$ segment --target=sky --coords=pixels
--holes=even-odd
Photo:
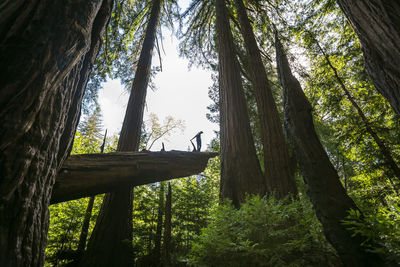
[[[154,91],[148,88],[145,111],[144,120],[146,120],[149,113],[156,113],[161,123],[165,117],[170,115],[176,119],[184,120],[186,128],[182,134],[179,130],[173,133],[170,137],[162,139],[155,143],[151,150],[157,151],[161,149],[161,142],[164,142],[166,150],[182,150],[186,151],[191,144],[189,140],[200,131],[205,132],[202,136],[202,150],[205,150],[210,141],[215,137],[214,131],[219,129],[218,125],[207,120],[206,118],[207,108],[212,102],[208,95],[208,88],[212,85],[211,72],[194,66],[188,69],[189,61],[178,56],[177,46],[179,41],[169,33],[164,30],[164,38],[163,43],[165,54],[162,51],[162,63],[163,71],[155,75],[154,82],[157,89]],[[121,129],[129,94],[123,87],[118,80],[114,80],[104,83],[104,87],[99,93],[99,101],[102,111],[104,128],[108,129],[109,134],[118,134]],[[153,65],[159,65],[158,55],[153,56]]]

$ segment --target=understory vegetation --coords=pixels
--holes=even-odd
[[[244,1],[266,73],[273,100],[276,105],[276,120],[286,125],[284,96],[275,64],[275,47],[279,36],[287,55],[291,68],[309,102],[317,135],[329,160],[337,174],[343,193],[356,205],[340,223],[362,242],[362,248],[387,262],[400,264],[400,179],[399,175],[400,149],[400,120],[384,97],[379,94],[364,67],[364,59],[360,43],[355,32],[336,2],[331,0],[315,1]],[[308,185],[304,182],[294,148],[288,145],[287,159],[292,166],[286,166],[296,181],[298,195],[276,196],[273,187],[263,191],[264,195],[247,194],[246,200],[239,205],[224,197],[221,168],[223,155],[211,158],[205,171],[197,175],[135,187],[132,214],[133,240],[123,240],[132,247],[135,266],[343,266],[339,253],[329,241],[318,216]],[[104,35],[105,42],[95,63],[84,100],[84,116],[79,125],[71,154],[99,153],[103,145],[105,153],[117,150],[118,136],[104,136],[97,94],[103,82],[109,79],[120,79],[124,86],[129,87],[134,77],[152,2],[148,1],[116,1],[110,23]],[[155,53],[161,57],[160,49],[164,27],[174,28],[180,41],[179,52],[193,64],[209,70],[215,83],[207,91],[213,103],[208,108],[208,114],[204,114],[210,121],[221,125],[231,123],[222,120],[229,105],[222,105],[218,56],[216,24],[214,1],[193,0],[185,11],[180,11],[176,1],[161,1],[162,8],[156,35]],[[84,250],[94,228],[101,208],[103,195],[95,196],[92,209],[88,198],[50,205],[50,220],[46,252],[46,266],[65,266],[76,262]],[[237,8],[233,1],[225,1],[239,73],[251,140],[260,175],[268,172],[264,152],[265,142],[259,117],[258,97],[253,84],[254,78],[239,21]],[[184,131],[184,122],[169,116],[162,122],[153,114],[143,123],[139,148],[150,151],[153,144],[178,130]],[[217,132],[207,151],[224,153],[228,130]],[[151,70],[150,79],[162,69],[161,64]],[[241,155],[232,153],[232,162]]]

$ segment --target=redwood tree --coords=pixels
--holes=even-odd
[[[91,237],[89,241],[87,250],[82,259],[82,266],[133,266],[132,230],[132,220],[133,188],[129,187],[125,187],[112,193],[108,193],[104,198],[101,210]],[[118,144],[117,151],[138,151],[146,96],[150,72],[152,53],[155,41],[157,27],[159,20],[162,2],[161,0],[153,0],[150,15],[139,59],[137,70],[133,82],[130,96]]]
[[[56,172],[69,152],[79,116],[81,100],[93,62],[98,52],[102,35],[110,15],[113,0],[93,1],[56,1],[46,0],[32,1],[15,0],[2,2],[0,12],[0,143],[0,190],[1,194],[0,209],[0,266],[43,266],[49,213],[48,206]]]
[[[221,196],[225,198],[230,198],[235,206],[239,207],[241,202],[245,201],[245,194],[250,193],[264,195],[266,192],[266,183],[264,178],[257,158],[249,122],[246,103],[244,96],[239,64],[235,53],[232,34],[229,23],[228,16],[224,0],[215,0],[216,12],[216,26],[218,47],[219,69],[220,111],[221,143]]]
[[[287,58],[277,37],[276,40],[276,51],[277,65],[280,82],[283,88],[284,96],[284,122],[288,137],[296,155],[300,170],[304,180],[308,187],[307,192],[316,211],[317,217],[321,221],[326,237],[336,250],[345,266],[380,266],[384,265],[383,261],[375,254],[367,251],[362,245],[364,240],[359,236],[352,236],[353,233],[344,226],[342,222],[349,214],[350,209],[359,211],[352,199],[347,195],[345,190],[340,182],[339,177],[320,142],[314,127],[311,111],[311,105],[303,92],[299,82],[293,75],[289,66]]]
[[[261,58],[260,52],[249,20],[247,15],[245,6],[242,0],[235,0],[236,7],[241,31],[247,52],[250,78],[254,89],[261,129],[261,135],[263,146],[265,174],[268,190],[275,192],[277,197],[284,197],[289,193],[296,194],[297,190],[293,171],[290,165],[289,155],[287,146],[278,112],[272,93],[264,65]]]
[[[360,0],[356,1],[348,0],[337,0],[338,4],[346,15],[358,36],[361,43],[365,61],[365,67],[378,91],[387,99],[397,114],[400,114],[400,69],[399,65],[400,59],[400,2],[397,0]]]

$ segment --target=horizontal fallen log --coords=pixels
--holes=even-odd
[[[125,186],[137,186],[181,177],[185,177],[202,172],[205,168],[209,159],[218,155],[217,153],[209,152],[189,152],[179,151],[157,152],[147,152],[120,152],[100,154],[92,154],[72,155],[65,161],[57,176],[52,195],[51,204],[62,202],[112,191]]]

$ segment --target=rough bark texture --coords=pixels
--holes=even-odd
[[[69,157],[64,163],[56,179],[51,199],[52,204],[94,195],[109,192],[122,187],[129,187],[157,182],[180,177],[185,177],[202,172],[205,168],[209,158],[217,155],[216,153],[204,152],[194,152],[171,151],[167,152],[119,152],[103,154],[94,154],[74,155]]]
[[[367,252],[361,245],[363,240],[358,236],[353,238],[351,231],[346,230],[345,226],[340,222],[347,216],[350,209],[359,210],[355,204],[345,191],[339,180],[338,174],[331,163],[316,134],[311,113],[312,108],[302,90],[299,82],[292,74],[285,54],[278,39],[276,39],[276,53],[279,77],[284,93],[285,128],[291,144],[295,152],[301,173],[305,182],[308,186],[308,194],[316,211],[317,217],[321,221],[326,237],[337,251],[341,259],[345,266],[382,266],[383,262],[374,254]]]
[[[365,61],[365,66],[367,71],[371,77],[376,88],[389,102],[397,114],[400,115],[400,69],[399,65],[400,59],[400,2],[397,0],[360,0],[356,1],[350,0],[337,0],[339,5],[349,20],[358,36],[361,43]]]
[[[100,46],[102,33],[111,14],[112,0],[96,1],[59,1],[42,0],[30,1],[14,0],[1,2],[0,18],[0,141],[0,266],[41,266],[44,262],[44,254],[48,224],[48,206],[56,172],[68,153],[73,138],[80,109],[80,102],[92,64]]]
[[[265,174],[268,190],[275,193],[276,197],[283,197],[290,193],[296,195],[297,191],[294,173],[291,167],[288,150],[277,108],[271,90],[266,72],[255,37],[242,0],[235,0],[242,35],[244,39],[248,57],[248,63],[251,81],[254,89],[261,129],[261,136],[263,145]]]
[[[107,194],[104,198],[101,210],[82,262],[82,266],[133,266],[133,257],[132,236],[133,232],[132,223],[133,187],[124,187],[112,193]],[[117,151],[136,151],[138,150],[142,124],[143,120],[143,114],[150,72],[152,53],[156,36],[156,31],[159,20],[162,0],[154,0],[152,4],[151,12],[144,39],[136,73],[133,82],[130,96],[118,144]]]
[[[239,64],[235,54],[233,40],[224,0],[215,0],[216,12],[216,21],[219,61],[220,118],[221,132],[221,197],[231,199],[237,208],[245,199],[246,193],[264,195],[266,192],[266,183],[261,170],[255,150],[253,138],[250,127],[246,104],[243,91]]]
[[[172,184],[168,183],[168,192],[166,198],[165,211],[164,232],[162,256],[162,260],[163,266],[168,267],[166,266],[171,266],[171,230],[172,208],[172,196],[171,185]]]

